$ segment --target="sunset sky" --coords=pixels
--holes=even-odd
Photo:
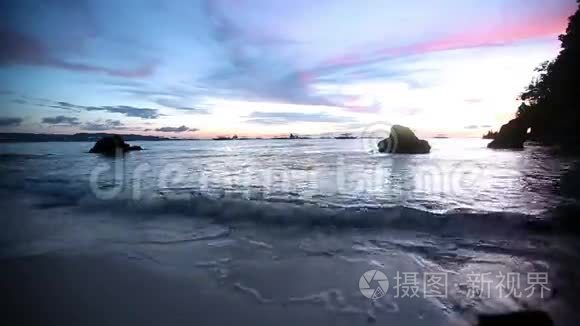
[[[567,27],[567,19],[577,6],[574,0],[408,0],[404,1],[256,0],[155,1],[135,0],[80,0],[0,1],[0,132],[40,132],[44,133],[109,132],[150,134],[174,137],[209,137],[234,134],[250,136],[296,133],[308,135],[366,130],[377,124],[405,124],[423,135],[479,136],[490,128],[496,129],[513,115],[518,106],[517,97],[534,75],[533,69],[543,61],[554,58],[560,49],[557,37]]]

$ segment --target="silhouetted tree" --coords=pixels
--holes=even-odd
[[[484,136],[483,134],[483,139],[495,139],[498,133],[499,132],[495,132],[491,130],[489,130]]]
[[[517,116],[528,124],[532,129],[532,138],[548,143],[554,143],[566,145],[577,143],[580,137],[580,84],[580,7],[574,15],[570,17],[566,34],[559,36],[562,43],[562,50],[555,60],[542,63],[536,70],[538,75],[520,96],[523,103],[518,109]],[[580,0],[576,1],[580,4]]]

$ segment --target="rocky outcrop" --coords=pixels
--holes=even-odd
[[[482,136],[482,139],[486,139],[491,140],[495,139],[498,133],[499,132],[495,132],[490,130],[486,134]]]
[[[98,140],[89,152],[92,153],[97,153],[107,155],[115,155],[118,153],[124,153],[129,151],[133,151],[142,150],[141,146],[132,146],[124,142],[123,138],[119,135],[112,135],[108,136],[105,136]]]
[[[393,125],[391,129],[389,137],[379,142],[378,147],[379,152],[384,153],[416,154],[426,154],[430,152],[431,147],[427,141],[419,139],[413,132],[412,130],[407,127],[399,125]]]
[[[494,140],[486,147],[493,149],[523,149],[524,142],[526,141],[528,135],[527,134],[528,126],[523,119],[516,118],[501,127],[500,131],[496,134]]]

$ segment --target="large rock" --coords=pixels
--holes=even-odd
[[[517,118],[512,120],[508,123],[502,126],[500,130],[497,134],[492,142],[488,144],[487,148],[498,149],[523,149],[525,140],[526,142],[527,136],[528,125],[521,119]]]
[[[419,139],[410,128],[399,125],[393,125],[391,129],[389,137],[379,142],[378,147],[379,152],[384,153],[417,154],[426,154],[430,152],[431,147],[427,141]]]
[[[124,153],[129,151],[142,150],[141,146],[132,146],[124,142],[123,138],[119,135],[112,135],[110,136],[105,136],[98,140],[89,152],[92,153],[96,153],[108,155],[115,155],[118,153]]]

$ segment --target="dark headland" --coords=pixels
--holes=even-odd
[[[580,98],[578,94],[580,87],[580,8],[569,19],[569,24],[565,33],[559,37],[561,44],[561,53],[553,60],[542,63],[536,70],[538,74],[519,97],[522,103],[518,109],[515,118],[503,126],[488,147],[493,148],[514,149],[523,148],[523,143],[527,140],[535,141],[541,144],[556,146],[567,152],[580,153],[580,148],[578,144],[580,140]]]

